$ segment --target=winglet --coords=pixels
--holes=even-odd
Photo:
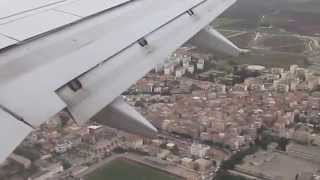
[[[233,56],[239,56],[242,52],[242,50],[235,45],[229,40],[226,38],[220,33],[214,29],[210,26],[208,26],[202,30],[195,36],[191,39],[191,43],[202,49],[204,49],[212,51],[217,51],[222,53],[225,54]]]

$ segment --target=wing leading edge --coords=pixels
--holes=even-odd
[[[164,0],[160,2],[156,0],[141,0],[133,1],[94,16],[89,16],[76,23],[48,32],[44,35],[37,36],[12,47],[0,50],[0,104],[21,117],[24,123],[4,111],[0,111],[0,120],[7,125],[16,129],[22,128],[24,133],[16,135],[10,132],[4,131],[7,135],[11,133],[14,139],[13,143],[1,142],[1,148],[5,146],[7,150],[0,154],[0,161],[5,159],[32,129],[31,127],[37,128],[41,124],[66,108],[79,123],[83,123],[93,118],[97,118],[101,121],[105,121],[111,126],[138,133],[149,132],[156,132],[155,128],[133,109],[122,100],[117,97],[152,69],[155,65],[160,63],[178,48],[194,36],[198,35],[191,41],[200,46],[205,46],[211,49],[221,50],[232,55],[237,55],[242,51],[207,25],[237,0]],[[204,36],[211,42],[202,41]]]

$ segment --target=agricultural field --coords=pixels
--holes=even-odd
[[[238,36],[227,36],[229,39],[239,47],[242,48],[246,48],[244,49],[250,48],[250,43],[254,38],[255,37],[255,33],[247,32],[245,33],[244,33]]]
[[[237,57],[233,58],[233,57],[224,59],[227,61],[231,61],[237,64],[248,64],[261,65],[269,67],[282,67],[287,68],[292,64],[296,64],[302,67],[308,65],[308,60],[306,56],[288,53],[278,52],[269,51],[265,50],[252,50],[251,53]]]

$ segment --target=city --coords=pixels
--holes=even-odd
[[[154,124],[160,131],[158,138],[148,138],[123,132],[92,122],[82,127],[77,126],[66,112],[59,115],[45,124],[38,130],[30,135],[2,167],[3,177],[8,177],[19,170],[25,173],[21,178],[37,171],[29,180],[49,178],[64,179],[73,179],[90,177],[90,172],[95,171],[93,167],[113,159],[126,159],[148,165],[185,179],[211,179],[216,176],[217,172],[226,171],[233,174],[247,177],[263,179],[274,179],[280,177],[285,180],[305,176],[317,176],[320,161],[316,158],[320,148],[320,111],[319,76],[297,65],[291,65],[289,69],[251,65],[238,65],[229,72],[217,70],[223,68],[218,65],[212,69],[213,56],[197,52],[192,48],[183,47],[171,56],[164,65],[157,67],[123,94],[128,102],[134,106]],[[249,154],[242,157],[244,164],[236,165],[243,151]],[[293,166],[285,171],[281,168],[288,165]],[[24,158],[19,154],[25,154]]]

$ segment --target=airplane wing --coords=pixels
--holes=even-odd
[[[63,110],[68,110],[74,119],[80,124],[92,119],[97,119],[101,121],[111,122],[110,125],[139,133],[139,128],[152,132],[157,131],[154,127],[132,108],[119,98],[121,94],[153,68],[191,38],[196,45],[207,47],[214,50],[221,50],[232,55],[237,55],[242,51],[208,25],[219,15],[237,0],[31,0],[27,1],[15,0],[2,0],[0,4],[0,119],[2,123],[0,129],[1,141],[0,163],[2,162],[31,131]]]

